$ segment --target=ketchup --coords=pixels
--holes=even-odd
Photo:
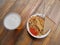
[[[31,27],[30,28],[30,32],[34,35],[38,35],[38,33],[35,28]]]

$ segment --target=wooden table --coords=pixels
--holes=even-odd
[[[60,20],[59,22],[60,16],[60,0],[45,0],[45,4],[44,4],[43,0],[6,0],[4,5],[0,7],[0,45],[60,45],[60,35],[59,37],[60,31],[60,22],[59,24]],[[45,28],[46,30],[50,28],[51,30],[50,34],[45,38],[43,39],[36,39],[30,36],[27,31],[26,26],[26,22],[29,17],[33,14],[38,13],[43,13],[43,9],[44,5],[45,5],[45,9],[44,12],[46,16],[45,19]],[[22,23],[21,28],[17,28],[21,30],[19,31],[20,30],[16,31],[18,30],[11,31],[7,30],[4,26],[3,24],[3,20],[6,15],[7,14],[11,12],[15,12],[21,15],[22,19]]]

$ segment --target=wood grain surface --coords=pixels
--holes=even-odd
[[[59,21],[60,17],[60,0],[5,0],[5,4],[4,5],[0,7],[0,45],[60,45],[60,40],[59,37],[60,39],[59,33],[60,35],[60,19]],[[28,31],[27,33],[26,24],[27,20],[32,14],[36,14],[34,13],[42,13],[46,15],[45,20],[45,26],[44,24],[45,28],[44,29],[46,30],[51,29],[51,32],[50,33],[46,38],[42,39],[36,39],[29,35]],[[22,22],[20,26],[19,25],[18,29],[14,30],[15,31],[10,31],[5,28],[3,24],[3,20],[6,15],[7,14],[11,12],[15,12],[19,14],[22,18]]]

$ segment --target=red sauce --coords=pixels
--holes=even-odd
[[[34,35],[38,35],[38,33],[35,28],[31,27],[30,28],[30,32]]]

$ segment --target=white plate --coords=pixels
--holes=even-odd
[[[43,17],[41,18],[45,18],[46,17],[41,14],[37,14],[39,13],[32,15],[28,20],[27,23],[27,30],[31,36],[35,37],[36,38],[45,38],[45,37],[49,35],[47,34],[49,34],[51,30],[49,29],[47,33],[43,35],[39,36],[36,36],[31,33],[29,29],[29,19],[33,17],[32,16],[38,16],[36,15]]]
[[[13,30],[17,28],[21,23],[21,18],[19,14],[15,13],[9,13],[9,15],[8,13],[4,19],[3,23],[5,27],[6,28],[10,30]]]

